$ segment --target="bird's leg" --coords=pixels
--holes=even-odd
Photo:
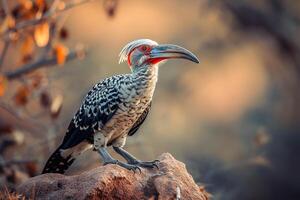
[[[160,160],[148,161],[141,161],[136,158],[128,152],[122,148],[121,147],[117,147],[113,146],[113,149],[120,155],[125,159],[127,160],[128,164],[135,165],[146,168],[154,168],[154,167],[158,168],[157,164],[159,161]]]
[[[118,160],[114,159],[107,151],[105,148],[99,148],[98,151],[103,160],[104,164],[117,164]]]
[[[141,169],[138,166],[131,164],[124,163],[115,159],[107,152],[106,148],[102,147],[103,148],[99,148],[98,151],[103,160],[104,164],[104,165],[109,164],[116,164],[120,166],[129,170],[134,170],[132,171],[139,170],[141,173]]]

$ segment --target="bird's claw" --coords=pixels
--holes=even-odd
[[[139,166],[125,163],[121,162],[117,160],[110,160],[105,162],[104,161],[103,165],[112,164],[116,164],[128,170],[130,170],[134,172],[135,173],[137,169],[141,174],[141,168]]]
[[[141,175],[142,172],[141,169],[139,166],[134,165],[132,166],[135,166],[128,170],[131,170],[135,173],[137,169]]]
[[[158,164],[160,162],[159,160],[156,160],[152,161],[139,161],[137,164],[138,166],[146,168],[152,168],[157,167],[155,168],[159,169]]]
[[[135,174],[136,170],[140,172],[141,173],[142,173],[141,168],[139,166],[125,163],[120,162],[116,164],[120,165],[122,167],[132,171],[133,171]]]
[[[158,170],[159,169],[158,164],[160,161],[158,160],[154,160],[154,164],[153,162],[154,168],[155,166]]]

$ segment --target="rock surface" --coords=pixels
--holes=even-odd
[[[174,199],[183,199],[204,200],[208,199],[208,194],[195,183],[192,177],[187,171],[184,164],[176,160],[169,154],[166,153],[159,157],[160,162],[158,165],[160,169],[142,169],[142,173],[129,171],[116,165],[112,165],[100,166],[92,170],[83,173],[79,175],[69,176],[58,174],[45,174],[34,177],[23,183],[17,188],[17,192],[23,194],[27,197],[34,197],[34,199],[53,199],[57,200],[66,199],[103,199],[107,200],[114,199],[130,200],[137,199],[157,199],[161,200]]]

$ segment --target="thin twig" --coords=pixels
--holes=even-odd
[[[1,73],[1,68],[3,64],[6,53],[8,49],[10,43],[8,42],[10,41],[5,41],[4,43],[4,47],[3,47],[0,59],[0,71]]]
[[[52,57],[50,58],[44,58],[37,61],[33,63],[27,64],[13,71],[5,72],[4,75],[9,79],[13,79],[17,78],[22,75],[33,71],[42,67],[56,65],[57,63],[56,57]],[[84,54],[86,53],[85,50],[74,50],[69,53],[66,59],[66,62],[76,58],[78,57],[78,54]]]
[[[0,162],[0,166],[3,167],[5,167],[11,165],[20,165],[30,163],[37,162],[37,160],[33,160],[21,159],[16,159],[5,161],[3,158]]]
[[[54,1],[51,6],[49,10],[47,11],[50,13],[54,13],[56,10],[60,2],[60,0],[54,0]]]
[[[7,0],[2,0],[2,3],[4,11],[6,16],[9,15],[9,8],[7,2]]]
[[[0,101],[0,109],[5,110],[3,111],[8,112],[3,115],[7,118],[5,115],[9,114],[10,115],[15,118],[14,119],[13,121],[11,117],[8,119],[12,120],[12,123],[14,123],[14,126],[19,128],[20,129],[28,131],[32,133],[36,133],[40,131],[38,130],[42,130],[46,128],[45,124],[41,122],[31,118],[25,117],[18,112],[16,111],[15,107],[4,102]],[[19,122],[23,122],[24,123],[19,123]],[[1,153],[1,149],[0,151]],[[35,128],[32,128],[33,127]]]
[[[92,1],[94,0],[78,0],[74,1],[66,5],[64,9],[60,11],[65,11],[74,7],[77,6],[87,3],[91,2]]]
[[[20,120],[24,120],[18,112],[16,112],[14,108],[8,104],[2,101],[0,101],[0,109],[2,109],[6,111],[8,113],[15,117],[17,118],[15,119],[22,121]]]

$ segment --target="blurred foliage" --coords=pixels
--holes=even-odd
[[[125,43],[138,38],[149,38],[161,43],[173,43],[183,46],[199,55],[202,64],[196,66],[183,61],[168,61],[161,69],[152,109],[148,118],[137,136],[128,139],[127,148],[141,159],[152,159],[163,152],[171,152],[180,160],[184,161],[195,179],[205,185],[206,189],[212,193],[214,199],[299,199],[300,184],[298,180],[300,132],[299,87],[300,82],[299,57],[300,44],[299,37],[300,4],[296,1],[264,0],[224,0],[148,1],[130,0],[126,1],[100,0],[87,3],[89,1],[21,1],[8,1],[8,12],[3,4],[0,10],[0,28],[1,36],[0,57],[0,126],[1,182],[12,188],[27,178],[38,174],[48,156],[59,143],[70,120],[88,89],[95,83],[111,75],[130,72],[127,67],[117,65],[117,55]],[[99,165],[99,156],[92,152],[87,152],[76,161],[68,173],[73,174]],[[89,47],[89,55],[85,57],[85,49],[80,45],[74,45],[79,40]],[[85,58],[81,62],[68,62],[74,58]],[[49,69],[43,66],[54,66]]]
[[[0,65],[0,166],[0,177],[1,189],[5,186],[12,188],[26,179],[31,176],[38,175],[40,168],[40,158],[46,156],[42,154],[36,157],[31,155],[31,150],[26,151],[22,156],[15,156],[9,150],[23,146],[31,147],[37,153],[43,153],[43,148],[39,149],[40,144],[51,142],[56,137],[58,126],[56,122],[62,108],[63,102],[63,92],[53,88],[52,82],[56,81],[49,76],[48,70],[41,69],[44,67],[64,66],[66,62],[75,59],[81,59],[85,58],[86,50],[81,44],[77,44],[73,49],[68,47],[66,43],[70,36],[70,32],[65,25],[66,18],[69,11],[81,5],[90,3],[90,0],[71,0],[67,1],[57,0],[22,0],[14,1],[2,0],[0,10],[0,34],[1,38]],[[117,0],[105,0],[102,6],[109,17],[113,17],[117,4]],[[49,130],[48,134],[55,135],[51,138],[40,133]],[[9,198],[13,199],[13,195]]]

